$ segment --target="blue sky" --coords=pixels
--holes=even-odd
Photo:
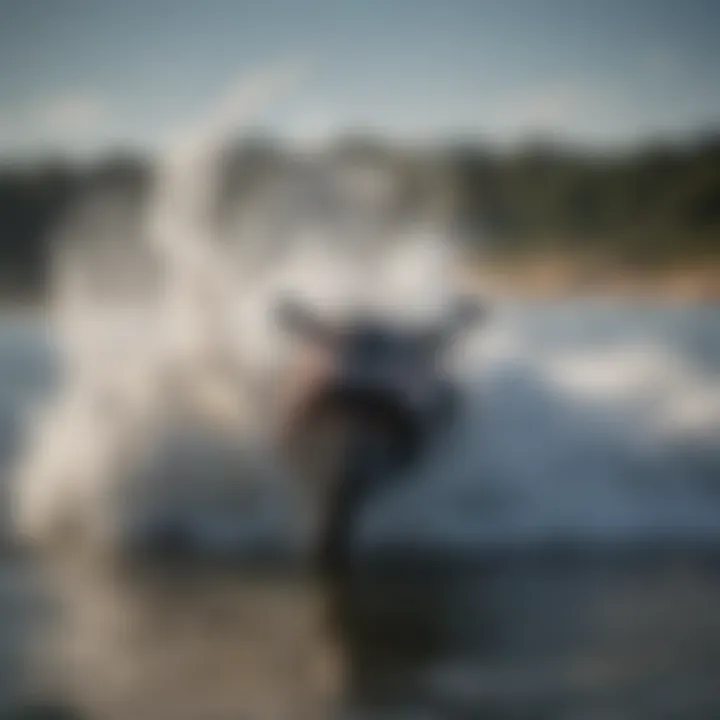
[[[546,132],[574,142],[609,144],[632,142],[650,135],[682,135],[720,125],[720,0],[307,0],[0,0],[0,153],[53,150],[88,152],[120,143],[153,147],[169,132],[198,115],[244,71],[251,72],[282,61],[310,67],[307,79],[263,118],[277,132],[301,138],[322,137],[348,128],[369,127],[404,139],[464,134],[510,143],[530,133]]]

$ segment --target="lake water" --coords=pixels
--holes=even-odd
[[[3,560],[0,566],[0,698],[7,717],[59,716],[61,705],[70,716],[110,718],[312,718],[340,713],[383,718],[720,718],[720,405],[720,314],[715,307],[628,305],[605,300],[537,305],[500,304],[488,331],[472,341],[458,358],[468,400],[462,422],[417,475],[379,498],[358,529],[356,574],[341,586],[323,587],[288,570],[244,566],[243,552],[208,555],[181,566],[126,568],[78,555],[41,563],[11,545],[5,502]],[[37,322],[8,317],[0,321],[0,453],[7,469],[22,443],[22,416],[53,387],[51,343]],[[220,521],[204,508],[199,528]]]

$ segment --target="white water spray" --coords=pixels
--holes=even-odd
[[[151,194],[137,224],[129,220],[133,213],[115,198],[100,197],[89,203],[56,257],[56,282],[52,313],[62,367],[62,385],[49,405],[42,408],[18,475],[16,516],[21,533],[40,541],[65,523],[81,524],[86,531],[112,539],[121,531],[123,502],[139,493],[141,506],[152,505],[156,489],[196,510],[198,494],[222,496],[221,505],[227,510],[229,495],[242,494],[248,478],[260,485],[279,475],[272,448],[275,399],[288,353],[272,322],[272,305],[279,293],[292,291],[334,312],[369,304],[386,312],[428,320],[441,311],[452,287],[449,245],[432,225],[410,227],[386,221],[384,211],[393,193],[392,175],[307,157],[293,159],[301,172],[300,181],[287,182],[288,172],[264,189],[263,202],[243,207],[242,218],[223,233],[215,220],[216,201],[222,189],[222,163],[227,146],[274,97],[297,79],[297,67],[257,74],[234,89],[206,122],[181,135],[160,159],[154,173]],[[188,438],[204,438],[211,447],[208,464],[194,474],[158,454],[176,452]],[[316,199],[324,193],[326,210],[318,211]]]

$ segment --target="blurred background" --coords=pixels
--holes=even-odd
[[[307,81],[258,120],[257,142],[272,147],[322,142],[356,146],[396,163],[402,153],[434,149],[458,188],[458,218],[475,247],[480,234],[490,234],[498,265],[510,264],[515,278],[529,265],[557,292],[583,280],[628,291],[651,275],[662,295],[712,297],[717,278],[708,267],[717,250],[717,11],[713,2],[574,3],[427,2],[368,8],[352,3],[211,3],[201,9],[191,2],[114,5],[79,2],[2,4],[2,211],[3,292],[9,300],[43,295],[43,243],[55,215],[82,184],[103,173],[123,172],[139,183],[154,153],[230,84],[239,72],[283,59],[309,69]],[[597,274],[581,272],[589,264]]]
[[[0,0],[0,539],[0,712],[8,717],[229,718],[295,718],[353,711],[372,718],[711,718],[720,716],[720,565],[720,84],[720,5],[712,0],[558,0],[226,1]],[[379,497],[362,517],[356,540],[364,571],[331,591],[285,572],[298,541],[288,536],[296,501],[247,465],[266,419],[267,396],[225,408],[238,387],[257,389],[282,372],[284,353],[260,331],[272,294],[288,284],[334,305],[347,300],[352,278],[393,307],[431,305],[461,288],[482,294],[492,307],[489,323],[461,345],[452,372],[465,401],[454,430],[410,480]],[[161,493],[135,501],[131,524],[151,506],[170,505],[194,528],[200,561],[181,571],[134,574],[63,551],[54,535],[29,555],[14,532],[79,506],[103,528],[120,512],[104,478],[134,474]],[[158,355],[184,379],[160,413]],[[209,398],[220,344],[233,369],[210,403]],[[251,79],[248,87],[212,114],[239,77]],[[279,565],[286,569],[263,578],[237,570]],[[156,463],[126,471],[125,460],[135,453]],[[57,644],[80,664],[53,661]],[[179,440],[174,420],[191,416]],[[134,435],[158,440],[150,451]]]

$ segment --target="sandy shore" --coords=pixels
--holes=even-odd
[[[505,295],[525,299],[565,299],[588,296],[639,299],[652,299],[685,303],[720,303],[720,259],[658,268],[634,268],[608,263],[587,262],[565,259],[531,259],[508,262],[494,261],[474,264],[467,269],[462,280],[463,284],[474,288],[481,287],[491,294]]]
[[[460,274],[459,284],[472,292],[479,290],[487,294],[525,300],[558,300],[591,297],[604,297],[617,299],[653,300],[672,303],[711,304],[720,303],[720,256],[704,261],[689,262],[662,267],[633,267],[605,261],[581,260],[570,258],[541,257],[506,260],[485,260],[468,264]],[[17,301],[10,298],[0,299],[0,313],[9,316],[43,321],[48,319],[47,306],[41,301]]]

